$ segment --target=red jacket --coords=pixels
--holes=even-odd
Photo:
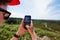
[[[18,0],[13,0],[7,4],[12,6],[16,5],[19,5],[20,3],[20,1]]]

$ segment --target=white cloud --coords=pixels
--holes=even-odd
[[[12,12],[11,18],[12,17],[22,17],[27,14],[32,16],[33,19],[47,19],[48,15],[47,8],[48,4],[52,1],[50,0],[30,0],[32,1],[28,0],[20,0],[21,2],[22,3],[18,6],[13,7],[9,7],[9,11]]]
[[[51,19],[56,20],[60,20],[59,16],[60,18],[60,3],[58,3],[59,1],[58,0],[54,1],[56,0],[52,1],[50,5],[48,7],[48,15],[47,19],[50,19],[53,20]],[[56,3],[57,1],[57,5]],[[54,5],[53,6],[53,4],[54,4]]]
[[[34,8],[34,10],[33,14],[36,18],[41,19],[47,19],[47,15],[48,15],[47,11],[47,7],[51,0],[33,0]]]

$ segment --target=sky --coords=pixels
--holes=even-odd
[[[54,20],[60,20],[59,16],[60,18],[60,0],[20,0],[21,3],[19,4],[21,5],[11,6],[8,5],[7,10],[12,13],[10,17],[25,18],[23,17],[26,15],[31,15],[32,17],[32,19],[41,19]]]

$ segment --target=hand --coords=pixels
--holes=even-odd
[[[22,19],[21,24],[16,34],[16,35],[20,36],[26,31],[27,31],[24,27],[24,19],[23,21]],[[18,38],[14,37],[10,40],[18,40]]]
[[[32,20],[30,26],[28,25],[26,25],[26,27],[32,38],[32,40],[37,40],[37,36],[33,28],[33,23]]]
[[[37,39],[36,36],[35,32],[33,28],[33,25],[32,20],[30,26],[28,25],[26,25],[27,30],[24,28],[24,19],[23,21],[22,19],[21,24],[16,34],[19,36],[23,34],[23,33],[27,31],[27,32],[29,32],[32,38],[32,40],[36,40]],[[13,37],[12,40],[19,40],[15,37]]]
[[[20,26],[16,34],[20,36],[21,35],[25,32],[27,31],[24,27],[24,18],[21,22]]]
[[[27,31],[31,34],[33,34],[34,30],[33,27],[33,23],[32,20],[30,26],[28,25],[26,25]]]
[[[26,25],[27,31],[24,27],[24,20],[22,20],[21,25],[19,26],[22,26],[18,29],[17,33],[18,35],[22,35],[24,31],[25,33],[26,31],[29,32],[32,38],[32,40],[37,40],[37,36],[33,28],[33,24],[32,20],[30,26],[28,25]]]

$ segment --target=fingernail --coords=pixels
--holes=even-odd
[[[26,27],[29,27],[27,24]]]

